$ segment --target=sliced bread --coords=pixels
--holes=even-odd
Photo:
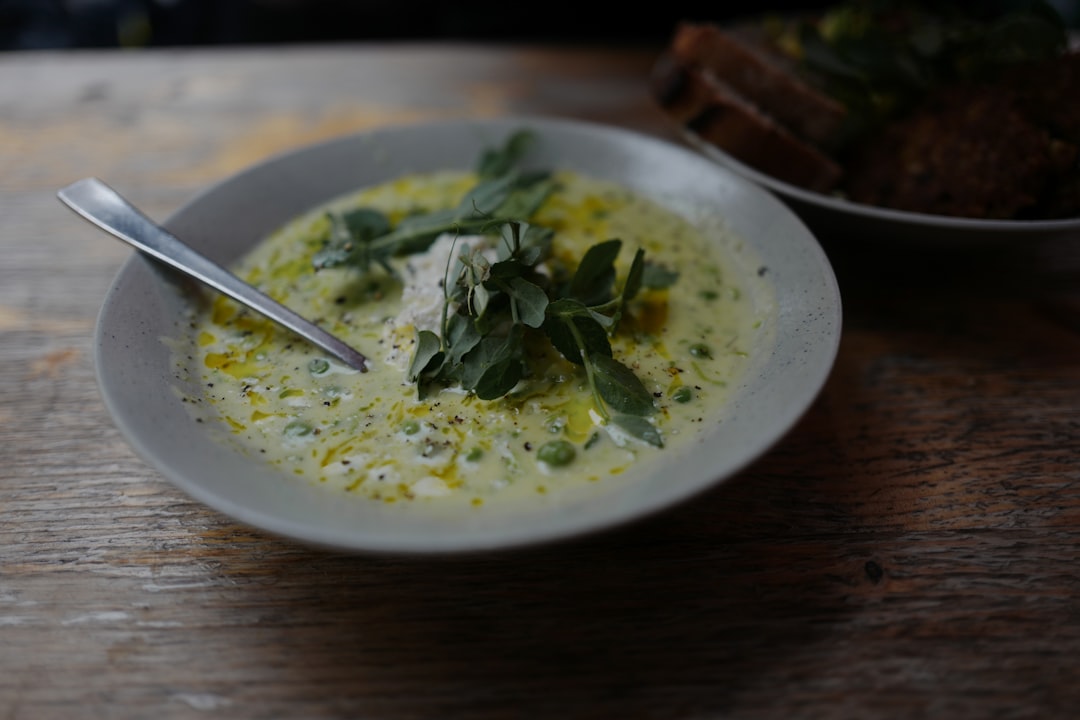
[[[683,64],[700,66],[729,85],[760,109],[797,136],[825,150],[835,149],[844,132],[847,113],[843,105],[810,83],[800,72],[793,59],[778,51],[759,25],[744,24],[725,29],[709,23],[682,22],[676,28],[671,44],[671,52]]]
[[[743,163],[761,172],[788,183],[816,191],[827,192],[836,186],[842,174],[840,166],[810,143],[798,137],[728,83],[703,69],[700,65],[684,62],[672,51],[661,55],[654,65],[651,80],[651,92],[656,102],[670,117],[703,140],[711,143]]]

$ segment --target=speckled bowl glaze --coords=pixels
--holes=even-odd
[[[185,332],[185,306],[179,280],[138,254],[125,263],[105,299],[96,330],[96,365],[102,396],[118,427],[139,456],[193,498],[249,526],[309,545],[350,553],[444,554],[505,549],[564,539],[620,525],[678,504],[740,472],[783,437],[814,401],[832,369],[841,335],[841,299],[832,269],[814,236],[786,206],[767,192],[692,150],[619,128],[557,118],[513,117],[487,120],[459,120],[388,127],[341,138],[274,157],[204,191],[163,223],[169,230],[220,263],[228,264],[288,219],[345,193],[410,172],[471,167],[482,149],[501,143],[512,131],[533,128],[539,141],[527,160],[541,168],[565,168],[623,184],[675,209],[705,228],[723,228],[741,244],[739,272],[760,274],[771,293],[773,333],[764,333],[751,353],[759,359],[731,392],[720,416],[690,448],[621,475],[618,489],[554,509],[545,505],[458,517],[427,517],[348,498],[285,474],[216,439],[214,429],[194,421],[180,398],[199,389],[178,386],[168,339]]]

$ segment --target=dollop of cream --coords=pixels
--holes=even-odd
[[[468,248],[480,248],[487,259],[493,263],[496,256],[495,239],[475,235],[461,236],[447,233],[439,236],[425,252],[410,256],[403,273],[402,310],[398,315],[387,319],[383,329],[383,346],[386,350],[385,362],[404,371],[410,362],[417,332],[424,330],[438,332],[441,325],[444,301],[444,280],[454,276],[453,260]]]

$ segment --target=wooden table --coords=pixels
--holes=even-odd
[[[1055,718],[1076,717],[1080,691],[1080,239],[1013,248],[935,249],[821,238],[835,264],[845,302],[845,332],[832,378],[804,420],[765,458],[704,497],[643,523],[579,541],[506,555],[440,561],[358,557],[323,553],[264,536],[192,502],[136,457],[114,428],[97,392],[91,357],[93,323],[107,287],[130,250],[78,219],[54,199],[57,188],[88,174],[102,177],[161,219],[209,184],[273,153],[326,137],[400,121],[450,116],[546,113],[614,123],[679,141],[645,94],[651,49],[604,52],[579,49],[387,45],[173,51],[12,54],[0,57],[0,716],[13,720],[92,718]]]

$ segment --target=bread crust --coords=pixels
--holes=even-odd
[[[843,137],[847,117],[846,107],[814,87],[801,76],[793,62],[773,49],[763,33],[750,26],[742,26],[728,30],[714,24],[683,22],[676,27],[670,50],[683,65],[698,65],[733,88],[740,94],[797,136],[821,148],[828,150],[836,147]]]
[[[664,53],[653,67],[652,93],[659,105],[675,120],[702,139],[715,145],[743,163],[784,182],[826,193],[836,186],[842,174],[840,166],[819,150],[796,136],[741,95],[736,89],[703,70],[700,66],[681,62],[673,53]]]

